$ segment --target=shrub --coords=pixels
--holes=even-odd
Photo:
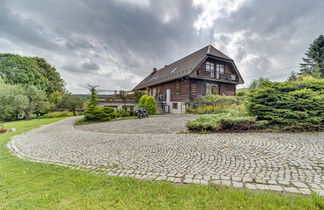
[[[153,96],[143,95],[140,99],[138,105],[139,108],[145,108],[147,111],[149,115],[153,115],[156,114],[157,108],[157,106],[155,98]]]
[[[248,105],[247,107],[249,112],[257,117],[257,120],[266,122],[268,127],[285,131],[320,131],[324,130],[324,79],[306,79],[297,81],[279,83],[281,82],[268,82],[260,88],[251,90],[251,91],[248,97]]]
[[[62,112],[50,112],[46,114],[45,114],[39,118],[57,118],[64,117],[73,116],[72,112],[64,111]]]
[[[188,121],[186,125],[189,130],[201,132],[204,131],[210,131],[214,132],[219,131],[234,131],[255,130],[261,128],[261,124],[257,122],[256,121],[255,117],[248,116],[241,113],[236,109],[230,109],[226,112],[217,114],[206,115],[199,117],[198,118],[194,120]]]
[[[130,116],[128,111],[127,111],[123,109],[116,109],[113,114],[114,118],[117,118],[126,117]]]
[[[109,107],[94,107],[90,109],[88,109],[85,113],[85,118],[84,116],[85,121],[110,121],[112,118],[112,114],[114,111],[114,109]]]
[[[187,112],[191,113],[202,114],[211,114],[223,112],[230,108],[232,108],[238,106],[242,104],[244,100],[244,97],[232,96],[209,95],[208,95],[206,95],[198,98],[192,101],[186,101],[186,105],[188,106]]]

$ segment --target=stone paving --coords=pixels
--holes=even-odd
[[[175,134],[174,125],[182,127],[185,120],[195,116],[165,115],[142,120],[135,119],[73,127],[73,123],[77,118],[71,118],[49,125],[44,126],[13,137],[8,146],[17,156],[35,161],[54,163],[84,170],[111,175],[128,176],[144,179],[163,180],[180,183],[221,184],[241,188],[308,194],[313,191],[324,197],[324,133],[299,133],[293,134],[285,133],[230,133],[208,134]],[[159,134],[157,129],[152,128],[154,120],[157,127],[159,121],[168,122],[160,126],[161,131],[170,128],[169,133]],[[145,127],[144,131],[137,129],[141,126]],[[118,124],[117,128],[114,124]]]

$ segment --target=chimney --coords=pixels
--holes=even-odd
[[[157,68],[154,67],[152,72],[151,75],[155,74],[157,72]]]

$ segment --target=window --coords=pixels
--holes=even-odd
[[[172,109],[178,109],[178,103],[172,103]]]
[[[176,94],[179,94],[180,92],[180,81],[177,81],[176,83],[175,90]]]
[[[207,61],[206,64],[206,71],[209,72],[211,71],[212,66],[213,66],[215,65],[211,62]]]
[[[224,74],[224,65],[220,64],[219,66],[220,74]]]
[[[216,64],[216,78],[219,79],[220,69],[220,65],[218,64]]]
[[[236,80],[236,76],[235,75],[231,75],[231,80]]]
[[[214,78],[215,77],[215,73],[214,70],[215,72],[214,63],[207,61],[206,64],[206,71],[209,72],[210,72],[210,77]]]
[[[212,94],[214,95],[218,95],[219,93],[218,89],[219,91],[218,85],[214,84],[206,83],[206,94],[208,95]]]

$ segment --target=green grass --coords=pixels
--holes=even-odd
[[[105,175],[99,175],[50,164],[36,163],[20,159],[10,154],[6,146],[11,136],[21,133],[44,124],[55,122],[60,119],[41,119],[43,120],[23,121],[12,122],[4,124],[7,128],[14,127],[18,130],[14,133],[4,134],[0,135],[0,209],[116,209],[203,209],[317,209],[324,209],[323,199],[315,195],[307,196],[288,194],[281,194],[269,192],[261,192],[237,189],[222,186],[212,185],[179,185],[167,182],[155,181],[146,181],[122,177],[113,177]]]

